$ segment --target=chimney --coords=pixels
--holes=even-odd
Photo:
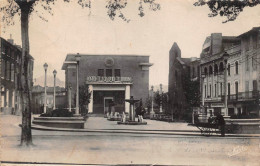
[[[13,45],[14,44],[14,40],[12,38],[12,34],[10,34],[10,39],[7,39],[7,41]]]

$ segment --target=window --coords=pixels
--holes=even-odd
[[[238,74],[238,61],[236,61],[235,64],[235,73]]]
[[[214,73],[215,75],[218,74],[218,65],[216,63],[214,66]]]
[[[106,69],[106,77],[112,77],[112,69]]]
[[[10,80],[10,73],[11,75],[10,70],[10,64],[11,66],[10,62],[7,61],[6,64],[6,79],[9,80]]]
[[[223,88],[223,83],[220,83],[220,96],[222,96]]]
[[[74,76],[76,76],[76,72],[72,72],[72,76],[76,77]]]
[[[224,71],[224,67],[223,62],[221,62],[219,68],[219,72],[223,72]]]
[[[5,60],[3,59],[1,59],[1,65],[2,63],[1,68],[2,66],[1,71],[1,77],[4,78],[5,78]]]
[[[257,80],[253,80],[253,91],[257,91]]]
[[[245,60],[246,71],[249,71],[249,57],[250,56],[246,55],[246,62]]]
[[[217,85],[215,83],[214,88],[214,95],[216,98],[217,94]]]
[[[11,81],[14,81],[14,64],[11,64]]]
[[[206,68],[205,66],[204,71],[205,77],[208,73],[207,66]]]
[[[195,76],[195,67],[192,67],[192,78],[196,77]]]
[[[235,89],[236,99],[238,99],[238,82],[235,82]]]
[[[204,89],[206,90],[204,90],[205,92],[204,91],[205,95],[205,98],[207,98],[207,87],[206,84]]]
[[[115,69],[114,72],[115,77],[121,77],[121,73],[120,69]]]
[[[230,64],[228,64],[228,74],[230,77]]]
[[[98,76],[99,76],[103,77],[104,75],[104,69],[98,69]]]
[[[228,99],[230,99],[230,83],[228,83]]]
[[[257,70],[257,57],[255,53],[252,58],[252,68],[254,71]]]
[[[210,83],[209,93],[209,97],[211,97],[211,92],[212,90],[211,85]]]
[[[213,70],[212,66],[209,66],[209,75],[212,75],[213,74]]]
[[[246,81],[245,84],[245,91],[248,92],[249,92],[249,81]]]

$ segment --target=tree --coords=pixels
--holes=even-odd
[[[79,87],[79,106],[81,114],[81,115],[85,116],[83,115],[86,115],[87,111],[87,106],[90,102],[91,93],[93,92],[89,91],[89,89],[88,85],[85,84]],[[76,93],[74,98],[75,100],[75,104],[76,102]]]
[[[163,93],[161,95],[159,91],[160,90],[157,90],[154,95],[154,101],[159,107],[162,100],[162,108],[165,109],[166,113],[167,113],[168,109],[168,93],[161,92]]]
[[[218,15],[226,17],[226,20],[222,22],[225,23],[230,21],[234,21],[243,10],[246,7],[254,7],[259,4],[260,4],[260,1],[258,0],[199,0],[193,4],[196,6],[199,6],[208,5],[208,6],[210,10],[212,12],[207,15],[210,17],[214,17]]]
[[[29,35],[28,30],[29,32],[29,17],[32,12],[40,12],[34,9],[37,5],[41,5],[42,9],[48,12],[53,16],[52,8],[57,0],[6,0],[4,5],[0,6],[0,10],[3,14],[1,19],[4,25],[14,25],[13,19],[16,15],[20,16],[21,24],[22,51],[21,66],[20,73],[21,71],[20,92],[21,90],[22,112],[22,126],[21,141],[21,145],[28,145],[26,146],[32,145],[31,122],[31,96],[30,92],[31,87],[28,76],[28,70],[29,64],[28,66],[30,55],[29,57],[30,52]],[[117,15],[125,21],[129,22],[130,20],[125,17],[122,11],[127,5],[127,0],[108,0],[106,7],[108,9],[107,13],[109,17],[113,20]],[[160,5],[154,2],[156,0],[141,0],[139,4],[139,16],[144,16],[143,4],[148,4],[151,10],[155,11],[160,9]],[[78,4],[84,8],[91,8],[91,0],[78,0]],[[72,0],[62,0],[65,2],[69,2]],[[39,17],[45,20],[43,16]]]

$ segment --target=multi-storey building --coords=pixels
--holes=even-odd
[[[21,104],[20,95],[21,95],[19,83],[20,76],[21,58],[22,54],[20,46],[14,45],[13,39],[10,39],[6,40],[0,37],[0,41],[1,69],[1,111],[8,114],[21,114]],[[32,85],[33,58],[30,56],[31,57],[29,63],[29,73],[31,85]]]
[[[177,44],[175,42],[169,52],[169,71],[168,84],[169,108],[168,113],[172,114],[173,118],[181,118],[186,115],[184,114],[186,113],[190,114],[191,113],[191,109],[194,105],[192,97],[190,95],[192,92],[191,91],[198,89],[197,91],[199,92],[199,82],[196,86],[193,82],[195,81],[199,81],[199,77],[200,69],[199,71],[200,60],[197,58],[182,58],[181,55],[181,51]],[[194,93],[192,95],[195,97]]]
[[[201,86],[202,96],[202,104],[205,110],[205,112],[208,116],[213,115],[220,111],[224,116],[239,117],[250,117],[259,116],[258,100],[259,84],[259,62],[259,28],[253,28],[253,29],[237,37],[223,36],[219,33],[215,33],[206,39],[204,43],[201,55],[201,78],[202,82]]]
[[[78,64],[79,74],[79,88],[87,84],[91,93],[90,102],[88,105],[88,113],[105,113],[108,108],[109,103],[112,101],[115,103],[115,112],[129,112],[129,104],[123,100],[130,99],[130,96],[132,96],[136,99],[145,101],[148,97],[149,91],[149,67],[153,65],[149,61],[149,56],[129,55],[94,55],[78,54],[81,56]],[[71,87],[70,95],[67,95],[69,104],[69,97],[71,95],[72,107],[75,107],[75,100],[77,84],[76,78],[77,72],[77,68],[76,54],[68,54],[63,64],[62,69],[65,70],[65,84],[66,88]]]

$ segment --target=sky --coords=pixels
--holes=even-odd
[[[34,78],[40,77],[44,75],[43,65],[45,62],[49,65],[47,74],[52,76],[52,72],[55,68],[58,72],[57,77],[64,82],[65,74],[61,68],[67,54],[72,53],[97,54],[125,54],[150,55],[150,62],[154,64],[150,69],[150,85],[164,84],[168,85],[169,61],[169,51],[175,41],[181,49],[183,58],[194,57],[199,57],[202,49],[202,45],[207,37],[212,33],[221,33],[227,36],[237,36],[249,30],[253,27],[260,26],[260,5],[252,8],[245,8],[235,21],[223,24],[222,21],[226,19],[219,16],[212,18],[208,17],[209,10],[207,6],[199,7],[192,6],[195,0],[156,0],[161,6],[161,10],[155,12],[150,10],[146,6],[144,10],[145,14],[142,18],[138,16],[138,0],[133,0],[129,1],[128,6],[123,12],[127,18],[132,20],[128,23],[117,17],[113,22],[107,15],[105,6],[107,1],[103,0],[93,0],[91,11],[86,8],[82,9],[76,2],[66,3],[58,0],[52,11],[54,15],[53,16],[41,10],[41,6],[36,6],[38,10],[43,12],[43,17],[49,21],[45,22],[37,14],[33,13],[30,18],[29,30],[30,44],[30,52],[34,59]],[[4,28],[1,25],[1,37],[8,39],[11,33],[16,44],[21,44],[20,23],[19,17],[14,17],[15,25]]]

